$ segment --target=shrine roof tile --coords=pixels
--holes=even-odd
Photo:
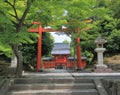
[[[66,43],[55,43],[53,49],[51,53],[54,54],[70,54],[70,45]]]

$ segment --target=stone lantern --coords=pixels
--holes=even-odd
[[[96,68],[107,68],[107,65],[103,64],[103,54],[106,49],[103,47],[103,43],[104,45],[107,41],[100,36],[102,35],[99,35],[95,41],[96,46],[97,44],[97,49],[96,47],[95,52],[97,52],[97,56],[98,64],[97,63]]]

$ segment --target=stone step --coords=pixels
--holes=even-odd
[[[10,88],[7,94],[5,95],[101,95],[103,94],[99,94],[97,87],[94,80],[92,79],[80,77],[78,78],[77,76],[77,78],[71,75],[71,73],[67,73],[67,76],[66,73],[61,75],[57,74],[53,74],[49,73],[48,75],[50,76],[43,75],[45,74],[41,75],[41,74],[29,76],[28,74],[26,77],[26,75],[20,78],[18,78],[14,79],[13,84]]]
[[[15,79],[14,83],[21,84],[22,83],[23,84],[36,83],[93,83],[93,80],[91,79],[81,79],[67,78],[47,78],[49,79],[43,78],[18,78],[20,79]]]
[[[13,91],[8,93],[7,95],[99,95],[97,91],[98,90],[92,89],[86,90],[82,89],[84,90],[69,89],[62,89],[58,90],[59,89],[55,90],[31,90],[17,91]]]
[[[67,83],[64,84],[50,83],[45,84],[45,83],[38,84],[34,83],[36,84],[15,84],[9,89],[12,90],[36,90],[51,89],[87,89],[85,90],[90,89],[95,89],[95,85],[92,83],[77,83],[65,84]]]

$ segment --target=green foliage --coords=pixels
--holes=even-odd
[[[20,22],[19,23],[20,17],[21,19],[23,15],[25,10],[28,3],[31,3],[31,0],[30,0],[27,2],[23,1],[25,0],[15,1],[15,6],[14,3],[12,0],[10,1],[9,2],[9,3],[6,3],[2,1],[0,1],[1,2],[0,4],[1,6],[0,10],[1,14],[2,14],[0,18],[0,33],[1,31],[0,35],[1,45],[7,45],[9,46],[13,44],[17,44],[20,45],[28,43],[34,43],[34,40],[35,42],[37,37],[38,39],[38,35],[35,33],[28,33],[28,29],[27,27],[29,24],[31,18],[33,19],[35,19],[33,18],[32,17],[33,14],[35,18],[35,12],[35,8],[33,11],[32,8],[33,8],[37,7],[33,5],[36,4],[34,2],[32,7],[30,11],[30,12],[32,11],[32,13],[28,13],[28,17],[26,17],[25,21],[22,23],[24,23],[19,32],[18,32],[15,30],[19,27],[17,26]],[[49,16],[48,14],[44,14],[43,18],[44,16]],[[41,19],[42,20],[45,20],[42,18],[39,18],[42,23]],[[47,22],[49,20],[45,18]],[[41,16],[43,15],[42,13],[38,16],[42,15]],[[38,7],[39,11],[41,10]],[[3,47],[7,47],[5,46],[0,46]],[[10,2],[11,5],[9,5]],[[0,51],[4,51],[2,50],[0,50]],[[7,6],[2,6],[5,5]],[[46,12],[46,7],[45,10]]]
[[[8,28],[10,32],[12,29],[11,28],[12,24],[9,18],[10,17],[7,13],[6,15],[7,9],[6,11],[5,6],[2,5],[4,4],[3,1],[0,1],[0,15],[1,13],[0,18],[0,54],[4,54],[8,57],[11,57],[11,53],[12,51],[10,45],[9,46],[10,35],[9,35],[10,33],[5,30],[8,30]],[[8,32],[9,34],[7,34]]]
[[[51,51],[53,47],[54,40],[50,33],[43,33],[42,46],[42,55],[45,56],[50,56],[51,55]]]
[[[108,53],[113,55],[114,54],[120,53],[120,30],[115,30],[117,29],[113,30],[112,32],[107,39],[108,42],[106,46],[107,47],[107,51]]]
[[[103,5],[101,6],[104,7],[108,10],[106,15],[105,15],[103,19],[100,19],[98,23],[96,24],[99,28],[98,32],[102,34],[104,38],[106,38],[108,42],[107,43],[105,46],[107,49],[106,54],[109,55],[118,54],[120,53],[119,49],[120,51],[120,45],[119,40],[120,36],[119,32],[120,34],[120,27],[119,29],[120,23],[119,13],[119,9],[120,1],[118,0],[114,0],[106,1],[108,0],[103,0],[101,1],[105,1]]]
[[[82,29],[86,28],[88,24],[85,24],[87,23],[83,21],[87,19],[88,19],[93,16],[93,12],[92,9],[93,3],[92,5],[91,0],[79,0],[81,1],[77,0],[73,0],[72,2],[70,1],[66,2],[68,3],[65,7],[66,12],[67,10],[67,15],[66,13],[65,18],[67,22],[65,25],[66,26],[69,28],[71,28],[71,32],[76,32],[75,29],[75,28],[79,28]]]
[[[37,43],[33,43],[35,44],[23,44],[20,48],[21,52],[22,50],[23,59],[23,63],[26,68],[30,70],[34,70],[35,69],[37,60],[36,61],[37,55]]]
[[[115,18],[120,19],[120,13],[119,15],[120,11],[120,6],[119,8],[120,4],[120,0],[111,0],[110,4],[109,2],[110,5],[108,6],[111,10],[113,12],[112,16]]]
[[[86,50],[86,51],[83,52],[82,56],[84,56],[88,59],[87,60],[88,65],[91,65],[91,63],[93,60],[94,56],[92,52]]]
[[[3,54],[4,54],[8,57],[10,58],[11,57],[11,53],[12,51],[10,46],[4,45],[1,43],[0,44],[0,55]]]
[[[15,40],[14,38],[14,42],[20,44],[21,43],[25,44],[26,43],[34,43],[34,39],[35,39],[39,36],[36,34],[37,35],[30,33],[29,34],[26,30],[26,32],[22,32],[16,33],[15,39],[16,38]]]

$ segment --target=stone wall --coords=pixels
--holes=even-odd
[[[103,79],[102,81],[106,90],[108,93],[108,95],[120,95],[120,79],[112,79],[106,80],[108,79]]]
[[[6,79],[8,78],[2,77],[0,75],[0,95],[6,95],[7,90],[8,91],[10,84],[11,84],[10,79]]]
[[[110,64],[112,63],[108,64],[109,63],[105,64],[110,68],[115,71],[120,71],[120,64]]]
[[[10,64],[4,64],[0,63],[0,76],[7,76],[8,77],[15,74],[15,68],[12,68],[8,65]]]

